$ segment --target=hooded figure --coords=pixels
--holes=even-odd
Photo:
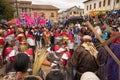
[[[120,78],[119,73],[120,73],[119,70],[119,66],[109,54],[107,64],[107,76],[108,80],[119,80],[119,76]],[[117,58],[120,60],[120,51],[119,53],[120,49],[120,38],[117,38],[113,40],[110,46],[110,48]],[[113,36],[118,34],[118,32],[114,32],[110,35]]]
[[[95,72],[98,70],[98,66],[96,60],[98,52],[92,42],[91,43],[92,38],[90,36],[86,35],[84,37],[83,35],[82,41],[83,39],[83,44],[82,42],[81,46],[78,47],[74,52],[71,59],[71,63],[74,68],[75,66],[76,72],[76,73],[73,80],[80,80],[80,78],[83,73],[88,71]]]
[[[103,46],[98,46],[100,45],[100,41],[96,38],[94,38],[93,41],[95,46],[97,46],[97,48],[96,48],[98,51],[99,52],[97,56],[97,61],[99,68],[97,74],[99,76],[100,80],[106,80],[106,66],[107,62],[108,54],[106,50]]]

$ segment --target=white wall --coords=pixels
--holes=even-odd
[[[114,6],[113,8],[114,4],[114,0],[111,0],[111,2],[109,6],[108,4],[108,0],[106,0],[106,3],[104,7],[103,5],[103,1],[105,0],[103,0],[94,0],[90,1],[86,3],[84,3],[84,15],[90,14],[88,13],[91,11],[97,11],[101,10],[99,11],[106,10],[113,10]],[[119,3],[115,5],[116,10],[117,9],[120,9],[120,3]],[[99,8],[99,2],[101,1],[101,8]],[[96,3],[96,9],[94,9],[94,3]],[[92,9],[90,11],[90,3],[92,5]],[[89,9],[87,11],[87,6],[89,6]],[[115,1],[116,3],[116,0]]]

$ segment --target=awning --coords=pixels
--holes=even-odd
[[[91,16],[95,16],[99,14],[106,14],[106,11],[93,11],[89,12],[90,17]]]

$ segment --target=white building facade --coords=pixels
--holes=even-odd
[[[88,0],[83,2],[84,4],[84,15],[88,15],[90,13],[88,12],[97,11],[107,11],[115,9],[114,10],[120,9],[120,0]]]
[[[62,21],[67,19],[68,16],[68,18],[75,17],[79,17],[84,15],[84,9],[79,8],[81,7],[74,6],[64,11],[60,12],[58,16],[59,16],[59,19],[62,23]]]

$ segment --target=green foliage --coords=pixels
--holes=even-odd
[[[13,8],[8,1],[10,0],[0,0],[0,21],[2,19],[9,20],[13,18],[14,14],[14,9]]]

